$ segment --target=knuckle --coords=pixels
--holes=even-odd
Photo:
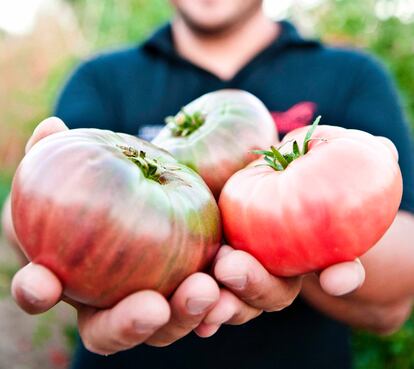
[[[156,328],[146,329],[139,331],[137,329],[137,324],[133,321],[129,324],[127,324],[119,328],[117,332],[115,332],[109,343],[111,347],[115,347],[119,348],[126,349],[133,347],[140,344],[145,338],[153,334],[156,330]]]
[[[190,331],[200,323],[198,322],[202,319],[198,319],[198,320],[193,322],[181,320],[175,320],[173,323],[176,331],[183,332]]]
[[[131,338],[131,331],[125,331],[125,333],[124,334],[120,333],[108,340],[110,342],[108,342],[111,347],[126,349],[133,346],[137,345],[139,342],[138,340],[135,340]]]
[[[113,340],[118,343],[122,345],[127,345],[132,341],[137,341],[138,338],[146,333],[147,333],[147,331],[138,331],[138,325],[133,319],[132,321],[128,322],[128,324],[121,325],[114,334],[113,336]],[[150,334],[152,330],[148,330],[148,336]]]
[[[158,347],[165,347],[173,343],[179,339],[181,337],[177,337],[170,332],[158,332],[160,333],[148,339],[145,343],[151,346]]]
[[[254,306],[258,306],[263,307],[265,311],[270,312],[279,311],[284,309],[292,304],[296,298],[299,292],[294,289],[284,293],[281,296],[281,292],[275,289],[269,290],[265,289],[258,284],[253,288],[251,289],[244,299],[249,305]]]
[[[252,306],[261,305],[263,304],[264,303],[262,302],[267,300],[267,297],[263,292],[259,291],[254,291],[254,292],[247,293],[243,299],[245,302]]]
[[[255,318],[262,313],[262,310],[251,308],[253,309],[241,309],[236,312],[235,313],[232,318],[229,324],[234,325],[242,325]]]
[[[161,328],[163,332],[167,332],[172,335],[176,334],[176,332],[182,332],[189,331],[199,324],[202,319],[203,312],[199,314],[193,316],[188,314],[187,312],[175,311],[167,325]]]
[[[167,346],[171,344],[179,339],[192,330],[186,328],[188,327],[183,328],[179,328],[179,327],[175,321],[171,322],[167,326],[159,330],[146,341],[147,344],[158,347],[162,347]]]
[[[87,350],[93,353],[101,355],[108,355],[113,353],[114,352],[107,349],[108,348],[104,349],[103,345],[98,343],[99,342],[95,339],[90,327],[82,325],[79,325],[79,333],[81,337],[82,341],[83,344],[86,349]]]
[[[251,302],[254,302],[266,300],[268,298],[270,291],[269,291],[263,286],[267,286],[265,278],[261,277],[262,278],[257,278],[257,275],[255,278],[251,278],[249,274],[247,281],[247,287],[244,293],[245,299]]]
[[[104,350],[91,341],[87,339],[82,339],[84,347],[90,352],[101,355],[108,355],[112,353],[113,352],[109,352],[106,350]]]
[[[252,319],[254,317],[251,317],[246,314],[240,313],[242,312],[236,312],[231,320],[231,324],[234,325],[241,325],[246,323]]]
[[[200,322],[201,318],[197,319],[197,321],[194,321],[186,319],[178,319],[176,318],[171,320],[167,327],[162,328],[155,334],[145,341],[145,343],[151,346],[158,347],[164,347],[169,345],[173,343],[186,335],[192,331]]]
[[[279,297],[275,302],[274,300],[270,307],[265,308],[266,313],[267,312],[273,312],[280,311],[288,307],[293,303],[296,298],[297,294],[287,294],[281,298]]]

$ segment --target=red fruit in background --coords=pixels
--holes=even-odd
[[[391,141],[360,131],[330,126],[320,126],[313,132],[303,128],[293,131],[285,137],[280,148],[261,152],[265,157],[233,175],[222,190],[219,203],[226,239],[233,248],[244,250],[256,257],[272,274],[279,276],[294,276],[322,269],[339,262],[352,260],[364,253],[382,237],[395,218],[402,197],[402,179],[397,160],[397,152]]]
[[[275,144],[278,138],[276,127],[271,115],[262,102],[255,96],[245,91],[239,90],[221,90],[203,95],[186,106],[174,117],[167,118],[167,126],[156,136],[152,142],[170,152],[180,162],[192,168],[199,173],[217,198],[227,179],[238,170],[244,167],[259,156],[251,153],[251,150]]]
[[[16,233],[22,248],[29,259],[52,270],[63,283],[65,295],[79,302],[101,308],[110,307],[127,295],[142,289],[155,289],[167,296],[189,275],[204,268],[211,261],[219,246],[221,235],[219,211],[213,196],[201,178],[194,171],[180,164],[167,152],[132,136],[93,129],[80,129],[53,134],[39,141],[24,158],[15,174],[12,190],[12,213]]]

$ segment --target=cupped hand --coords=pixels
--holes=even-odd
[[[213,270],[214,277],[223,286],[220,290],[220,298],[218,303],[211,309],[202,322],[195,330],[199,336],[206,337],[213,335],[222,324],[240,325],[258,316],[264,311],[269,312],[278,311],[287,307],[291,304],[300,292],[303,277],[281,278],[272,275],[251,255],[243,251],[234,250],[229,246],[223,246],[218,253]],[[343,296],[356,290],[364,283],[365,271],[359,260],[341,263],[328,267],[319,274],[319,280],[320,288],[326,293],[333,296]]]
[[[177,289],[168,302],[159,292],[148,290],[139,291],[127,297],[110,309],[98,309],[83,305],[66,298],[62,299],[77,308],[79,333],[86,348],[91,351],[99,354],[106,355],[128,349],[145,342],[150,345],[157,346],[165,346],[170,344],[191,332],[205,317],[208,312],[217,302],[219,298],[219,288],[211,277],[203,273],[195,273],[187,278]],[[16,301],[22,309],[29,313],[35,314],[44,312],[50,309],[62,298],[63,288],[58,278],[48,269],[40,265],[30,263],[16,273],[12,283],[12,293]]]
[[[128,296],[110,309],[97,309],[77,303],[64,297],[61,282],[52,272],[43,266],[30,263],[24,267],[15,275],[12,285],[13,296],[22,309],[31,314],[46,312],[62,299],[77,308],[79,331],[86,348],[98,354],[109,354],[128,349],[144,342],[154,346],[167,346],[194,330],[199,336],[206,337],[213,335],[222,324],[243,324],[264,312],[278,311],[290,305],[300,292],[302,277],[288,278],[280,278],[270,275],[254,257],[242,251],[233,250],[230,246],[223,246],[217,255],[212,274],[216,280],[204,273],[196,273],[187,278],[177,289],[169,301],[156,291],[141,291]],[[320,275],[321,288],[330,295],[339,296],[350,292],[362,285],[364,278],[364,270],[359,261],[335,265],[326,269]],[[48,135],[68,129],[58,118],[49,118],[41,123],[35,130],[26,147],[27,152],[37,142]],[[217,282],[221,284],[219,289]]]
[[[56,275],[46,268],[38,264],[30,263],[17,272],[13,279],[12,286],[12,294],[18,304],[22,309],[31,314],[37,314],[47,311],[62,299],[74,306],[77,310],[79,331],[85,346],[91,351],[101,354],[110,354],[133,347],[144,342],[156,346],[164,346],[170,344],[192,331],[203,320],[210,308],[218,302],[220,292],[217,283],[209,275],[202,273],[195,273],[182,282],[168,302],[162,295],[155,291],[146,290],[137,292],[127,297],[110,309],[98,309],[83,305],[64,297],[63,292],[63,287]],[[62,121],[56,118],[49,118],[39,124],[26,146],[26,152],[30,150],[39,140],[51,134],[63,131],[68,129]]]

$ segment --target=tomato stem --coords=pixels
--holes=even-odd
[[[196,112],[189,114],[182,108],[180,112],[174,117],[166,117],[166,124],[171,130],[174,136],[184,137],[188,136],[195,131],[204,124],[205,120],[205,116],[200,112]]]
[[[291,162],[304,155],[308,152],[309,148],[309,144],[310,140],[313,140],[312,135],[314,132],[321,119],[321,116],[318,116],[313,123],[307,132],[303,142],[302,151],[300,150],[298,142],[294,139],[292,146],[292,151],[285,154],[281,154],[280,150],[285,144],[293,141],[288,141],[283,144],[277,148],[273,146],[270,147],[270,151],[268,150],[254,150],[253,153],[264,155],[264,160],[266,161],[267,165],[277,171],[281,171],[287,168],[287,167]]]
[[[116,145],[121,149],[123,154],[130,160],[140,168],[144,176],[149,179],[153,180],[161,184],[165,182],[162,178],[163,174],[173,169],[175,170],[179,167],[170,168],[168,169],[157,160],[152,158],[147,157],[146,153],[144,151],[135,149],[135,148],[128,146]]]

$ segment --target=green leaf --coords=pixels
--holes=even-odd
[[[288,154],[284,154],[283,156],[286,160],[289,164],[290,163],[298,157],[293,153],[286,153]]]
[[[321,116],[318,116],[313,123],[307,133],[305,137],[303,145],[303,149],[302,153],[303,155],[307,153],[308,149],[308,143],[311,137],[315,130],[321,119]]]
[[[289,164],[280,152],[273,146],[271,146],[271,148],[273,155],[282,166],[284,168],[286,168],[288,165]]]
[[[270,156],[273,156],[273,153],[271,151],[261,150],[252,150],[251,152],[255,154]]]
[[[296,140],[293,143],[293,152],[296,157],[299,157],[300,155],[300,151],[299,146]]]
[[[281,164],[274,160],[273,160],[266,156],[264,159],[269,165],[270,166],[277,171],[282,171],[284,169],[281,165]]]

